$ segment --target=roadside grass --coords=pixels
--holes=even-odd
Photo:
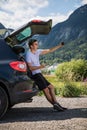
[[[55,89],[55,93],[57,96],[68,97],[74,97],[85,96],[86,95],[87,97],[87,82],[69,82],[71,81],[66,82],[62,82],[58,81],[57,77],[54,75],[44,75],[49,82],[52,83]],[[39,94],[39,96],[43,95],[43,94],[42,90],[41,92],[39,92],[38,96]]]

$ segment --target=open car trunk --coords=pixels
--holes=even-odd
[[[31,37],[36,34],[40,34],[45,35],[49,33],[52,27],[52,20],[51,19],[47,21],[35,20],[33,20],[21,27],[15,31],[13,31],[10,35],[5,38],[5,40],[7,43],[8,44],[13,47],[15,45],[21,44],[22,43]]]

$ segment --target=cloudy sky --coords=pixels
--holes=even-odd
[[[4,24],[4,26],[8,28],[9,27],[15,29],[28,22],[33,19],[39,19],[47,21],[48,19],[52,19],[53,21],[53,26],[57,23],[61,22],[67,19],[71,13],[79,7],[85,4],[87,4],[87,0],[0,0],[0,22]]]

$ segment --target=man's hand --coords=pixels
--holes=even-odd
[[[64,42],[61,42],[62,47],[64,44]]]
[[[54,47],[49,49],[44,49],[46,50],[42,51],[41,55],[42,53],[42,55],[47,54],[51,52],[53,52],[60,48],[64,46],[64,42],[61,42],[61,43]]]
[[[42,64],[44,65],[40,65],[40,69],[46,68],[44,67],[47,65]]]

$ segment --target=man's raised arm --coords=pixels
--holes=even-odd
[[[64,42],[61,42],[60,44],[52,48],[43,50],[41,54],[43,55],[46,54],[53,52],[60,48],[64,46]]]

